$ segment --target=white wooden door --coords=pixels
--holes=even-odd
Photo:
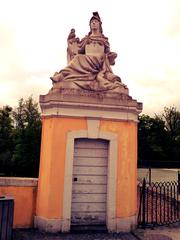
[[[71,218],[71,225],[95,225],[106,224],[106,210],[107,188],[107,175],[108,153],[108,141],[103,140],[83,139],[77,139],[75,141],[73,167],[72,193]]]

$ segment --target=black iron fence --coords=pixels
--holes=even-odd
[[[178,222],[180,221],[180,202],[179,187],[178,182],[165,182],[147,183],[145,179],[144,179],[142,183],[139,183],[138,187],[139,207],[138,222],[138,226],[143,227],[152,227],[158,225],[164,225],[173,223]]]

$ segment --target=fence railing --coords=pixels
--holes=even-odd
[[[153,181],[151,184],[147,183],[145,179],[144,179],[142,183],[139,183],[138,187],[139,203],[138,226],[144,227],[159,225],[164,225],[173,223],[178,222],[180,221],[180,202],[179,187],[178,182],[157,182],[153,183]]]

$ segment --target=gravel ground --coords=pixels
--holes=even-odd
[[[161,228],[149,229],[138,229],[133,232],[135,233],[123,233],[115,234],[91,232],[72,233],[63,234],[61,233],[53,234],[42,232],[41,232],[35,229],[14,229],[13,234],[13,240],[180,240],[180,227],[176,228],[172,227],[159,227]]]
[[[140,238],[135,237],[133,234],[129,233],[109,234],[111,233],[94,233],[90,232],[86,233],[72,233],[64,234],[60,233],[56,234],[45,233],[34,229],[26,229],[28,230],[20,229],[15,229],[13,233],[13,240],[58,240],[136,240]]]

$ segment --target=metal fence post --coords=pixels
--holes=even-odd
[[[178,168],[178,194],[180,194],[180,172]]]
[[[146,181],[144,177],[143,181],[142,192],[142,205],[143,203],[142,210],[142,227],[145,228],[146,223],[145,219],[146,215],[146,200],[145,202],[146,198]]]
[[[151,167],[149,167],[149,185],[151,185]]]

